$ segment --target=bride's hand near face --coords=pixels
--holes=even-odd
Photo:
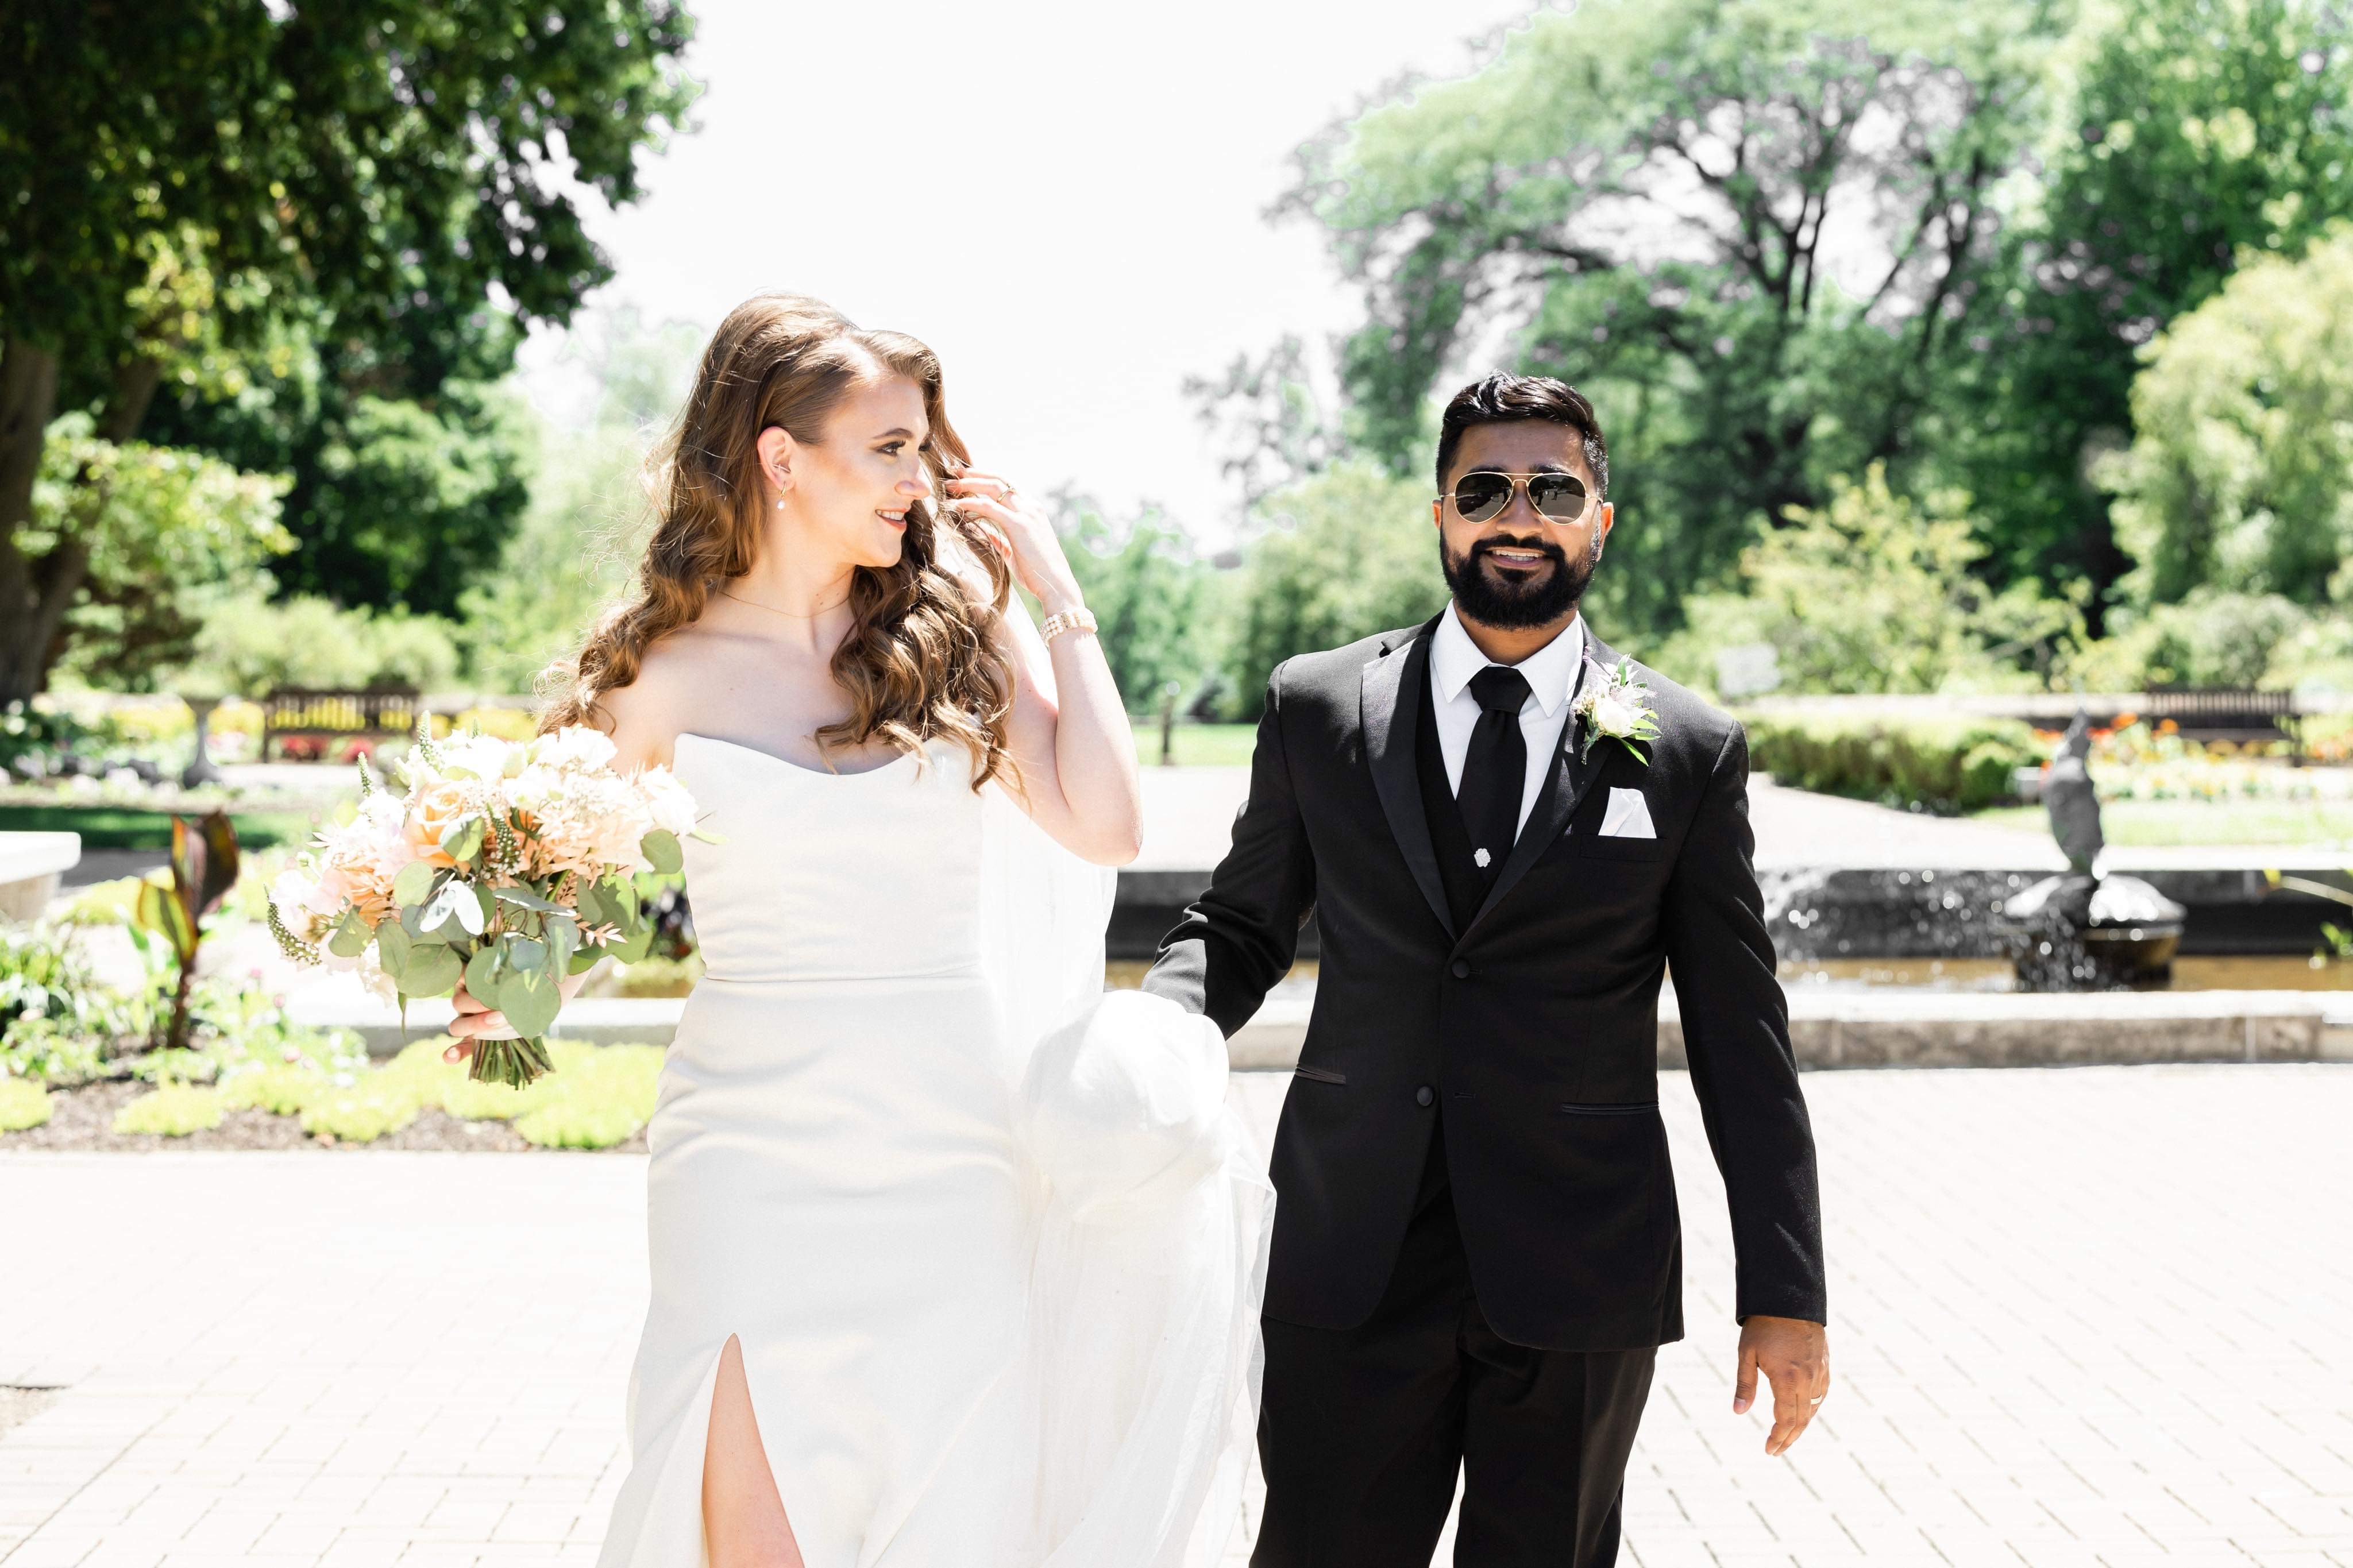
[[[1015,704],[1008,721],[1008,744],[1022,775],[1031,818],[1066,848],[1100,866],[1122,866],[1133,860],[1141,846],[1142,826],[1135,746],[1121,698],[1095,634],[1082,629],[1066,630],[1047,643],[1025,614],[1006,616],[1003,626],[1012,643],[1016,679]],[[969,469],[947,482],[948,499],[977,534],[1004,555],[1015,577],[1051,616],[1083,608],[1082,596],[1061,542],[1044,510],[999,476]]]
[[[1018,582],[1051,615],[1081,606],[1082,595],[1060,540],[1045,510],[1002,477],[970,468],[947,481],[948,500],[1005,554]]]

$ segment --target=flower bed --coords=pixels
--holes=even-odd
[[[653,1046],[596,1047],[559,1039],[549,1042],[555,1070],[523,1090],[470,1081],[464,1068],[440,1060],[447,1036],[425,1035],[385,1065],[373,1064],[350,1031],[310,1028],[289,1018],[280,999],[217,975],[198,983],[189,1049],[152,1049],[159,1000],[153,988],[111,986],[97,978],[64,929],[43,926],[0,931],[0,1148],[302,1147],[343,1146],[599,1149],[638,1146],[653,1106],[661,1052]]]

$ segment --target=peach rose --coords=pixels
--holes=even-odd
[[[475,809],[475,797],[462,782],[444,779],[425,786],[412,805],[404,832],[417,857],[438,867],[453,867],[456,860],[439,847],[442,833]]]

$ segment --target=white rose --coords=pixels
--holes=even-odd
[[[1631,733],[1636,721],[1636,710],[1628,701],[1615,695],[1603,695],[1597,700],[1593,712],[1593,723],[1599,733],[1609,736],[1622,736]]]
[[[691,795],[668,769],[659,766],[649,767],[637,779],[656,826],[682,838],[693,832],[696,817],[696,805]]]
[[[320,885],[319,879],[296,868],[289,868],[270,882],[269,901],[280,911],[281,917],[290,924],[311,909],[311,900]]]
[[[587,769],[609,767],[617,752],[611,739],[591,725],[570,725],[538,739],[533,747],[533,760],[549,767]]]
[[[502,774],[509,750],[508,743],[491,736],[460,732],[437,743],[445,771],[453,772],[461,769],[478,778],[497,779]]]

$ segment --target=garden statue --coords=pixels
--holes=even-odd
[[[1998,928],[2006,935],[2021,988],[2036,991],[2110,989],[2165,982],[2180,939],[2187,910],[2142,879],[2127,876],[2099,876],[2094,868],[2105,847],[2099,804],[2087,769],[2092,726],[2081,708],[2067,729],[2043,782],[2042,793],[2052,833],[2070,869],[2037,882],[2003,904]]]
[[[209,724],[213,713],[224,700],[216,695],[192,695],[184,691],[181,698],[191,712],[194,722],[193,758],[180,776],[182,787],[192,789],[203,784],[220,782],[222,775],[208,752]]]
[[[2086,765],[2090,746],[2090,727],[2087,715],[2080,709],[2067,729],[2042,785],[2042,796],[2052,833],[2073,874],[2089,876],[2104,846],[2099,807]]]

